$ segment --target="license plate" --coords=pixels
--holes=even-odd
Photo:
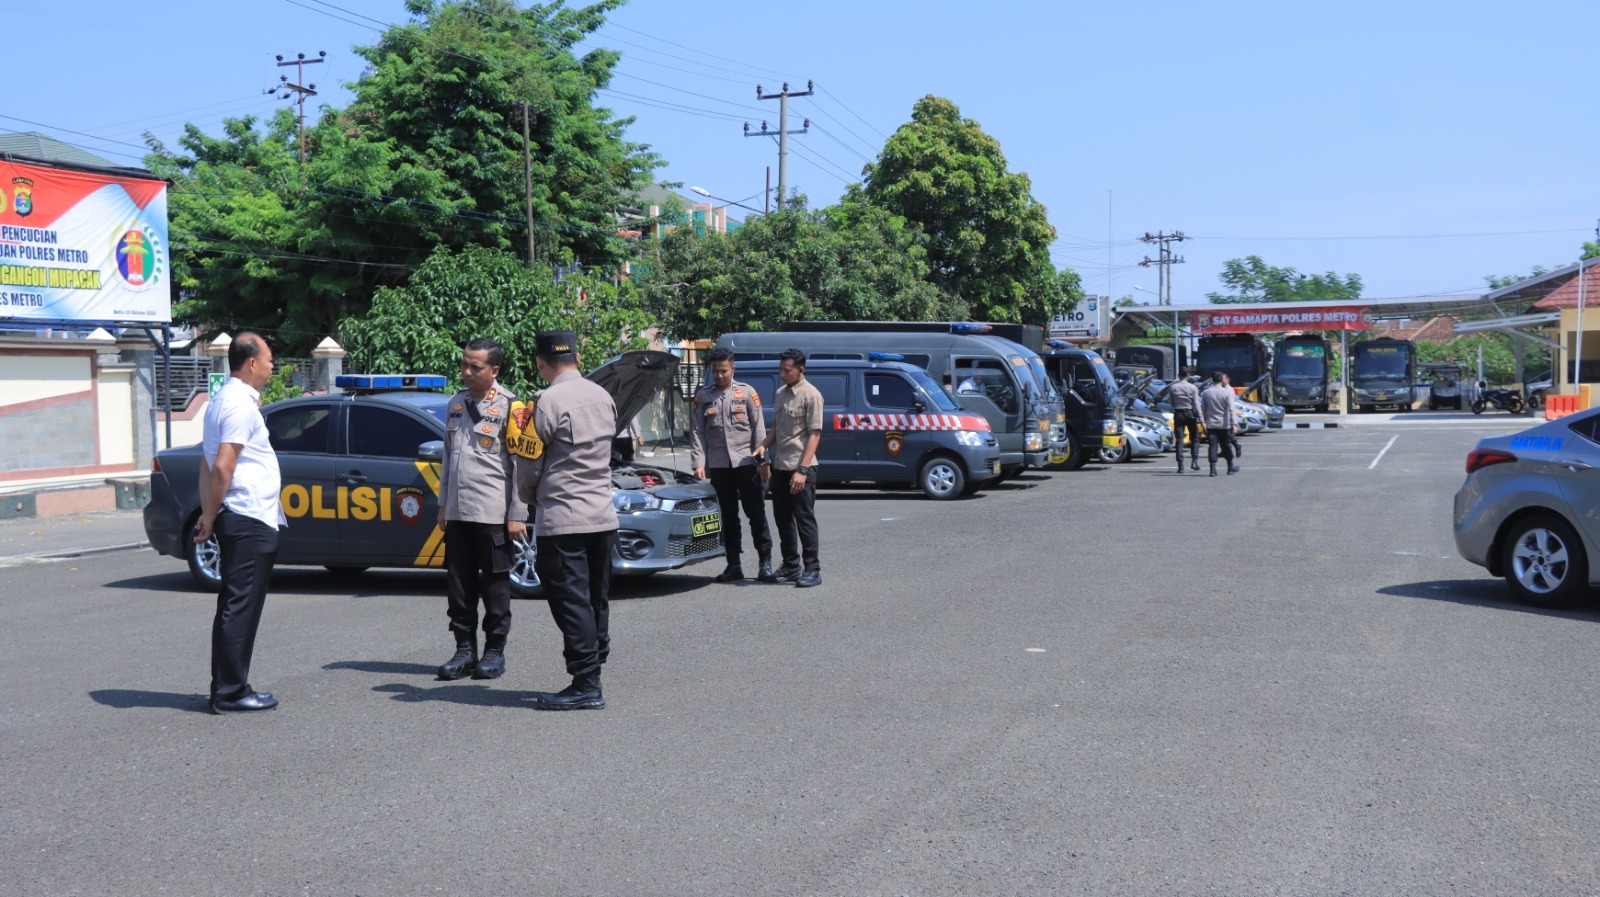
[[[720,513],[714,512],[691,517],[692,535],[698,537],[721,532]]]

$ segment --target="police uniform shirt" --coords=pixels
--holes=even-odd
[[[690,432],[691,468],[725,468],[752,466],[756,463],[751,453],[764,441],[766,434],[759,396],[750,385],[735,380],[724,390],[711,383],[696,392]]]
[[[1199,410],[1199,390],[1194,384],[1184,379],[1180,379],[1172,384],[1169,395],[1174,412],[1185,411],[1197,417]]]
[[[1234,408],[1235,395],[1231,389],[1220,384],[1214,384],[1201,393],[1201,404],[1203,412],[1203,423],[1207,430],[1231,431],[1235,425]]]
[[[468,391],[461,391],[452,396],[447,409],[445,451],[440,473],[439,499],[447,520],[491,524],[526,520],[528,508],[518,496],[515,487],[515,470],[506,442],[506,427],[516,395],[496,382],[482,399],[474,399]]]
[[[512,447],[516,457],[518,497],[534,510],[536,537],[599,532],[618,529],[618,519],[612,502],[611,453],[617,426],[615,403],[605,389],[582,376],[575,367],[561,374],[532,403],[531,413],[524,404],[514,411],[513,427],[518,431]]]
[[[823,401],[820,393],[809,381],[803,380],[793,386],[783,385],[778,389],[775,401],[774,442],[772,464],[778,470],[793,471],[802,464],[807,434],[821,430],[823,421]]]

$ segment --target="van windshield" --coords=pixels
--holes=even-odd
[[[923,370],[914,370],[905,372],[922,390],[931,402],[934,409],[944,412],[957,412],[961,410],[959,405],[941,388],[937,382]]]
[[[1037,355],[1033,355],[1026,360],[1035,382],[1035,387],[1040,395],[1044,396],[1047,401],[1054,402],[1062,400],[1052,380],[1049,376],[1041,358]]]

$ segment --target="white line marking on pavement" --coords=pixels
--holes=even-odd
[[[1395,434],[1373,460],[1368,468],[1370,470],[1375,468],[1387,452],[1398,438],[1398,434]]]

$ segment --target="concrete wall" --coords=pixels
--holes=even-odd
[[[101,359],[114,360],[115,341],[106,336],[84,339],[0,339],[0,483],[18,480],[132,472],[137,468],[130,409],[134,401],[131,370],[120,369],[113,363],[103,367]]]

